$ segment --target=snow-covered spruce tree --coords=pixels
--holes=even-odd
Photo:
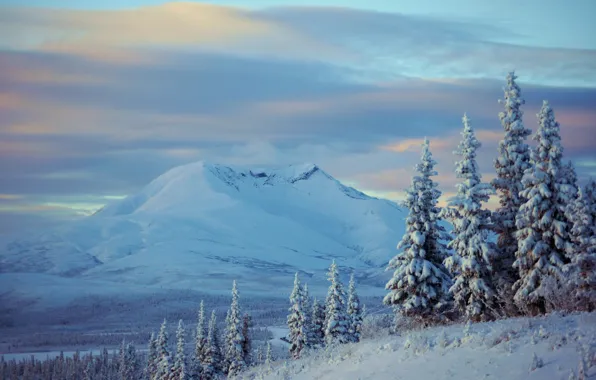
[[[201,371],[201,364],[204,360],[205,353],[205,349],[207,338],[207,328],[205,312],[204,306],[204,302],[202,300],[200,304],[197,320],[197,323],[195,335],[195,341],[194,354],[192,360],[192,369],[191,367],[192,376],[191,374],[192,379],[196,380],[200,379]]]
[[[314,345],[314,337],[312,313],[312,305],[307,284],[304,284],[302,291],[302,295],[303,299],[302,306],[304,320],[303,325],[304,330],[304,334],[306,337],[306,347],[309,348]]]
[[[185,346],[185,331],[183,321],[179,319],[178,329],[177,327],[176,335],[177,341],[176,352],[169,380],[187,380],[186,359],[184,350]]]
[[[221,351],[218,340],[218,331],[215,310],[213,310],[210,319],[204,353],[201,363],[202,372],[200,379],[203,380],[209,380],[216,379],[220,373],[222,361],[221,355]]]
[[[312,341],[313,347],[319,347],[324,345],[325,341],[325,321],[326,317],[325,312],[325,307],[314,297],[311,314],[312,336]]]
[[[157,368],[155,378],[157,380],[168,380],[171,370],[171,360],[168,347],[168,340],[167,323],[165,319],[164,319],[159,332],[157,339],[157,360],[156,358]]]
[[[332,345],[336,343],[348,343],[348,319],[346,307],[346,296],[339,275],[337,264],[334,259],[328,271],[328,279],[331,283],[327,295],[325,309],[325,341],[327,345]]]
[[[359,342],[361,335],[361,330],[363,319],[362,309],[360,304],[360,300],[356,291],[356,286],[354,277],[354,273],[352,273],[350,279],[348,290],[348,299],[347,310],[349,325],[348,334],[348,338],[350,342]]]
[[[120,375],[121,380],[135,380],[141,378],[140,367],[140,363],[137,357],[135,348],[130,342],[124,346],[123,352],[121,357],[121,361],[119,369]]]
[[[491,182],[496,191],[499,199],[499,206],[492,216],[495,231],[498,235],[497,244],[499,251],[493,266],[495,285],[498,289],[502,303],[508,304],[513,295],[511,287],[518,278],[518,272],[514,270],[515,253],[518,248],[515,234],[517,230],[515,219],[519,208],[526,201],[520,194],[524,172],[531,167],[529,146],[525,142],[531,131],[525,128],[522,120],[523,112],[520,108],[525,102],[521,95],[521,91],[516,81],[517,77],[514,72],[510,72],[507,77],[507,84],[504,90],[504,100],[500,101],[504,106],[504,111],[498,115],[505,133],[504,138],[499,143],[498,150],[499,154],[494,163],[497,177]]]
[[[429,140],[425,138],[422,148],[421,162],[415,166],[419,175],[413,177],[411,186],[406,192],[406,198],[402,205],[410,210],[406,220],[406,231],[397,248],[403,250],[389,262],[387,270],[394,269],[393,276],[386,285],[386,289],[390,291],[383,300],[385,304],[393,307],[396,312],[402,315],[416,319],[423,323],[428,323],[439,317],[441,312],[449,302],[449,295],[448,291],[451,285],[451,277],[442,262],[448,257],[447,247],[442,241],[450,239],[443,226],[438,225],[440,210],[436,205],[441,193],[431,177],[438,174],[434,169],[436,162],[432,157],[429,147]]]
[[[443,209],[443,214],[451,223],[453,227],[451,234],[453,238],[447,246],[455,251],[454,255],[446,259],[444,264],[453,276],[453,284],[449,290],[453,296],[457,308],[465,315],[467,319],[475,322],[491,320],[498,316],[497,300],[492,278],[492,263],[495,257],[496,246],[488,241],[491,211],[483,209],[482,203],[489,201],[489,196],[495,192],[490,184],[482,182],[476,159],[476,151],[482,145],[477,139],[468,117],[464,113],[463,122],[462,140],[454,154],[460,157],[455,166],[456,177],[462,181],[456,185],[458,193],[448,201],[448,208]]]
[[[585,310],[592,311],[596,309],[596,182],[592,180],[585,187],[580,188],[578,196],[575,201],[570,204],[568,208],[568,215],[570,216],[572,225],[570,232],[570,237],[572,244],[568,248],[567,253],[571,260],[569,271],[571,276],[571,283],[575,291],[576,301],[580,308]]]
[[[548,277],[563,284],[567,281],[563,272],[565,261],[565,250],[570,244],[568,232],[570,230],[565,213],[566,202],[562,204],[561,161],[563,151],[559,131],[559,125],[548,102],[544,101],[543,105],[538,115],[539,127],[534,137],[538,145],[531,153],[533,166],[526,170],[522,180],[523,188],[519,195],[527,201],[522,203],[516,218],[518,249],[514,266],[519,272],[520,279],[514,284],[514,299],[520,308],[525,309],[533,315],[547,312],[548,296],[555,289],[549,289],[543,284]]]
[[[148,345],[147,364],[145,371],[145,378],[151,380],[155,379],[157,371],[158,358],[157,345],[157,340],[154,333],[152,331]]]
[[[224,369],[229,378],[237,375],[246,368],[246,364],[243,349],[245,338],[242,334],[242,318],[239,303],[239,298],[236,281],[234,281],[232,291],[232,301],[228,316],[225,341],[226,341],[225,348],[226,348],[225,357],[225,362],[228,367]]]
[[[230,362],[228,356],[227,357],[229,343],[228,339],[228,329],[230,325],[230,319],[231,311],[229,308],[226,313],[226,317],[224,323],[224,330],[222,339],[221,356],[222,354],[221,368],[223,373],[227,375],[228,368],[229,370]]]
[[[242,320],[242,333],[244,340],[242,347],[244,357],[246,365],[248,366],[252,365],[253,360],[252,359],[252,341],[250,331],[253,325],[252,318],[248,313],[244,313]]]
[[[306,312],[303,305],[304,299],[303,290],[301,286],[298,273],[295,274],[294,286],[290,296],[290,308],[288,309],[289,313],[287,317],[288,333],[288,339],[290,343],[289,352],[292,358],[297,359],[299,358],[302,351],[306,348],[308,337],[304,335],[305,330],[304,327],[305,316]]]
[[[567,163],[562,165],[558,175],[559,190],[557,193],[557,199],[559,203],[565,204],[564,215],[571,229],[574,218],[570,213],[570,207],[578,198],[579,189],[577,175],[576,171],[572,162],[568,161]],[[571,246],[565,248],[565,252],[569,251],[573,251],[573,247]],[[570,261],[571,257],[567,255],[567,261]],[[573,242],[569,243],[573,245]]]

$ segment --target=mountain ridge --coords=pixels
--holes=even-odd
[[[78,279],[141,286],[158,286],[164,288],[228,288],[232,278],[246,281],[256,290],[278,289],[297,270],[312,278],[313,286],[325,286],[325,270],[334,258],[347,272],[354,270],[360,281],[376,289],[384,285],[385,275],[381,269],[395,253],[395,245],[403,232],[405,214],[395,203],[367,195],[338,181],[315,164],[309,163],[277,167],[229,166],[200,161],[173,168],[159,176],[135,194],[107,205],[93,215],[77,223],[45,232],[38,236],[13,241],[0,253],[1,273],[39,273]]]

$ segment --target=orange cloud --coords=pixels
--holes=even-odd
[[[398,142],[387,145],[381,146],[380,149],[403,153],[404,152],[419,152],[424,139],[419,137],[418,139],[403,139]],[[440,139],[435,139],[430,142],[430,146],[432,151],[437,150],[442,150],[449,147],[453,146],[453,138],[449,139],[442,138]]]
[[[238,8],[192,2],[172,2],[160,5],[118,10],[79,10],[32,8],[0,8],[1,11],[18,21],[2,26],[13,35],[34,35],[25,42],[21,38],[3,41],[18,49],[40,49],[46,51],[79,55],[90,59],[128,64],[141,63],[148,63],[158,60],[157,55],[146,50],[147,47],[167,48],[179,46],[198,46],[217,49],[225,47],[242,48],[241,41],[256,41],[261,48],[279,50],[289,53],[305,49],[311,52],[317,51],[319,55],[338,50],[299,34],[279,23],[252,17],[249,13]],[[250,49],[255,50],[256,45],[252,44]]]
[[[583,110],[579,109],[565,110],[557,111],[555,107],[555,115],[561,125],[563,131],[566,127],[577,128],[587,128],[585,127],[596,128],[596,110]]]

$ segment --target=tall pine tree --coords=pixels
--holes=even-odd
[[[295,274],[294,286],[290,296],[290,304],[289,313],[287,319],[288,331],[289,329],[288,339],[290,343],[289,351],[292,358],[297,359],[299,358],[302,351],[306,348],[308,341],[308,337],[305,333],[305,317],[306,311],[304,308],[304,298],[303,289],[300,282],[298,273]]]
[[[325,313],[326,318],[324,328],[325,338],[326,344],[331,345],[337,343],[348,343],[348,319],[346,307],[346,296],[339,275],[338,268],[334,260],[331,265],[328,272],[328,279],[331,283],[329,287],[326,300]]]
[[[449,200],[448,206],[443,213],[453,226],[452,232],[453,240],[447,245],[454,250],[455,254],[445,260],[445,265],[452,274],[454,282],[450,289],[457,307],[470,321],[484,321],[494,319],[497,315],[496,293],[493,286],[491,271],[492,263],[495,258],[495,245],[488,240],[490,229],[490,211],[482,208],[482,203],[489,201],[489,196],[495,192],[488,183],[482,183],[476,159],[477,149],[482,145],[477,139],[468,117],[464,114],[463,123],[462,139],[455,154],[460,157],[455,166],[456,177],[462,181],[456,185],[458,194]]]
[[[242,319],[239,302],[239,297],[236,280],[233,282],[232,297],[232,301],[227,320],[226,337],[226,342],[225,346],[226,350],[225,355],[225,362],[228,366],[226,372],[229,377],[233,377],[237,375],[246,368],[246,363],[244,355],[243,347],[245,343],[245,338],[242,333]]]
[[[312,306],[308,288],[308,284],[304,284],[302,292],[303,300],[302,304],[303,308],[304,322],[303,321],[304,330],[304,334],[306,337],[306,347],[311,348],[314,343],[313,329],[312,310]]]
[[[318,302],[319,301],[315,298],[313,302],[311,314],[312,323],[312,341],[313,347],[319,347],[324,345],[325,341],[325,322],[326,318],[324,305]]]
[[[158,364],[159,360],[159,355],[157,349],[157,339],[152,331],[148,347],[147,364],[145,372],[145,377],[150,380],[154,380],[157,373]]]
[[[164,380],[168,379],[171,371],[171,360],[168,346],[169,344],[169,335],[167,331],[167,323],[165,319],[164,319],[159,332],[157,339],[157,368],[155,378],[157,380]]]
[[[216,379],[221,371],[222,362],[221,349],[219,345],[217,323],[215,310],[213,310],[210,319],[204,353],[201,363],[201,380],[209,380]]]
[[[521,107],[525,102],[521,95],[521,91],[516,81],[517,77],[514,72],[510,72],[507,77],[507,84],[504,90],[504,100],[500,101],[504,106],[504,110],[499,116],[505,135],[498,148],[499,155],[494,162],[497,176],[492,182],[499,199],[499,206],[492,217],[498,237],[497,242],[499,256],[494,264],[495,284],[498,287],[503,303],[512,298],[511,287],[519,277],[513,266],[517,249],[516,226],[516,214],[526,199],[519,194],[523,187],[522,180],[525,171],[531,167],[529,146],[525,142],[531,131],[525,128],[522,120],[523,114]]]
[[[186,363],[186,358],[184,350],[185,346],[185,331],[183,321],[179,319],[178,329],[177,327],[176,335],[177,341],[176,352],[172,369],[170,377],[170,380],[187,380]]]
[[[242,347],[243,352],[246,364],[248,366],[252,365],[253,360],[252,359],[252,348],[251,329],[253,325],[252,318],[248,313],[244,313],[242,321],[242,333],[244,340]]]
[[[388,264],[388,270],[394,269],[393,276],[386,285],[386,289],[390,291],[384,298],[384,303],[394,307],[396,312],[427,322],[436,317],[438,311],[442,310],[448,303],[448,291],[451,284],[451,278],[443,264],[448,254],[447,248],[443,242],[449,237],[439,222],[440,209],[436,205],[441,193],[431,177],[437,175],[435,168],[436,162],[432,157],[429,147],[429,141],[425,138],[422,148],[421,162],[415,166],[419,175],[413,177],[411,186],[406,192],[406,199],[402,204],[410,210],[406,222],[406,232],[398,245],[398,249],[403,249]]]
[[[572,276],[572,284],[575,291],[575,301],[581,309],[592,311],[596,309],[596,182],[591,180],[586,186],[580,189],[577,199],[569,205],[568,213],[571,217],[572,227],[570,231],[570,238],[572,243],[567,251],[568,255],[571,259],[570,271]]]
[[[195,335],[195,341],[194,354],[192,364],[192,378],[196,380],[200,379],[201,371],[201,364],[205,359],[205,349],[207,338],[207,328],[205,312],[204,306],[204,302],[201,301],[198,314],[196,330]]]
[[[566,164],[562,164],[561,170],[559,172],[559,190],[557,193],[557,199],[559,203],[565,205],[564,211],[565,217],[570,229],[573,225],[575,220],[573,215],[569,213],[570,211],[570,207],[578,198],[579,188],[578,183],[577,174],[572,162],[568,161]],[[566,252],[574,248],[570,246],[565,249],[567,261],[571,261],[571,257]],[[568,242],[573,245],[573,242]]]
[[[559,124],[555,119],[554,112],[545,100],[539,114],[539,127],[534,137],[538,144],[531,154],[533,166],[526,171],[522,180],[523,188],[519,195],[527,201],[522,203],[516,218],[518,245],[514,267],[518,269],[520,278],[514,285],[515,294],[514,299],[520,308],[525,308],[532,314],[545,313],[548,305],[548,295],[555,291],[544,285],[551,282],[544,280],[549,277],[562,283],[566,281],[563,271],[565,262],[565,251],[569,244],[569,227],[565,213],[566,204],[562,204],[561,161],[563,150],[560,137]]]
[[[130,343],[123,345],[123,349],[121,357],[120,368],[119,368],[121,380],[136,380],[141,378],[140,364],[139,360],[137,356],[135,347]]]
[[[347,311],[349,327],[348,330],[348,338],[350,342],[359,342],[361,335],[361,330],[363,319],[363,315],[359,297],[356,290],[356,286],[354,277],[354,273],[352,273],[350,278],[348,290],[348,296]]]

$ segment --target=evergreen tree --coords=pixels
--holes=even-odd
[[[303,299],[302,304],[302,308],[304,321],[303,324],[304,334],[306,338],[305,344],[307,348],[313,347],[314,342],[313,329],[312,310],[312,306],[309,293],[308,286],[307,284],[304,284],[302,291],[302,295]]]
[[[156,365],[157,367],[155,376],[155,380],[168,380],[171,370],[171,361],[169,352],[168,347],[168,341],[169,339],[167,329],[167,323],[165,319],[161,326],[160,331],[157,338],[157,354]]]
[[[295,359],[299,358],[301,353],[306,346],[308,338],[304,334],[305,331],[304,326],[305,319],[304,317],[306,313],[303,306],[304,299],[303,290],[300,283],[298,273],[295,274],[294,286],[290,296],[290,303],[289,314],[287,318],[287,323],[289,332],[288,335],[288,339],[290,343],[289,351],[291,356]]]
[[[590,311],[596,310],[596,182],[592,180],[584,188],[580,188],[577,199],[569,205],[568,212],[571,218],[572,227],[570,231],[570,239],[572,243],[566,252],[571,259],[570,271],[572,276],[572,284],[575,290],[576,301],[581,308]]]
[[[312,311],[312,342],[314,347],[318,347],[324,345],[325,341],[325,322],[326,318],[324,305],[320,304],[316,298],[313,300]]]
[[[140,379],[140,363],[137,357],[135,347],[130,343],[124,346],[124,341],[122,346],[124,347],[121,359],[119,371],[120,373],[120,378],[123,380],[133,380]]]
[[[230,366],[230,361],[228,355],[230,343],[228,339],[229,333],[228,335],[228,330],[231,323],[231,311],[229,308],[226,313],[223,341],[221,351],[222,359],[222,363],[221,367],[224,374],[226,374]]]
[[[186,358],[184,350],[185,344],[185,331],[183,321],[179,319],[178,329],[177,327],[176,335],[177,341],[176,352],[173,365],[170,376],[171,380],[187,380],[186,365]]]
[[[442,241],[449,238],[444,228],[438,224],[440,211],[436,205],[441,193],[431,177],[438,174],[434,169],[436,162],[432,157],[429,147],[429,141],[425,138],[422,151],[421,163],[415,166],[419,175],[413,177],[411,187],[407,190],[406,199],[402,204],[410,210],[406,221],[406,232],[398,245],[398,249],[404,249],[390,261],[387,269],[395,269],[393,276],[386,285],[386,289],[390,291],[384,298],[384,303],[394,307],[395,311],[407,316],[423,320],[431,319],[448,304],[448,291],[451,284],[451,279],[442,262],[447,258],[447,248]]]
[[[205,349],[207,338],[207,331],[205,311],[204,307],[204,303],[205,302],[201,301],[198,314],[196,330],[195,337],[195,341],[194,354],[192,366],[192,377],[196,380],[200,379],[201,369],[201,363],[205,361]]]
[[[476,159],[476,151],[482,145],[476,138],[468,116],[464,115],[463,120],[464,128],[461,134],[462,139],[455,154],[460,157],[455,169],[456,175],[461,181],[457,185],[457,194],[448,203],[449,208],[444,209],[444,215],[453,225],[452,235],[453,239],[448,246],[454,250],[455,254],[445,260],[445,265],[453,276],[453,284],[450,289],[457,307],[471,321],[484,321],[494,319],[497,315],[496,293],[492,281],[492,263],[495,258],[496,246],[488,241],[490,224],[490,211],[482,208],[482,203],[488,201],[490,195],[494,193],[492,187],[486,183],[482,183]]]
[[[246,364],[243,349],[245,342],[245,338],[242,334],[242,321],[239,303],[238,300],[239,298],[236,281],[233,282],[232,297],[232,302],[228,316],[228,325],[226,331],[226,362],[228,366],[227,373],[229,377],[233,377],[237,375],[246,368]]]
[[[557,200],[559,204],[565,205],[563,210],[569,229],[572,228],[575,219],[573,215],[569,213],[573,204],[577,201],[578,197],[579,189],[576,171],[571,161],[569,161],[565,164],[562,164],[559,174]],[[574,250],[573,246],[574,242],[570,241],[571,246],[565,248],[566,261],[571,261],[571,256],[568,255],[568,251],[572,251]]]
[[[515,234],[517,230],[516,223],[516,214],[525,200],[520,194],[524,172],[531,167],[529,146],[523,141],[531,134],[530,130],[525,128],[522,120],[523,112],[520,107],[526,103],[522,97],[520,88],[516,82],[517,77],[514,72],[510,72],[507,77],[507,85],[504,91],[504,100],[500,101],[504,106],[504,111],[500,113],[499,117],[505,133],[504,139],[499,142],[499,154],[494,163],[497,176],[491,183],[497,192],[500,207],[493,214],[494,228],[498,235],[497,244],[499,255],[495,261],[494,266],[495,284],[499,289],[504,302],[512,296],[510,288],[519,277],[513,267],[516,252],[518,248]]]
[[[539,114],[539,127],[534,137],[538,144],[531,154],[533,166],[527,170],[522,180],[523,188],[519,195],[526,200],[521,206],[516,218],[518,245],[514,267],[518,269],[520,278],[514,285],[515,294],[514,299],[520,308],[525,307],[532,314],[545,313],[548,302],[547,296],[554,290],[542,285],[550,283],[544,280],[549,277],[561,283],[566,281],[563,272],[565,261],[565,250],[570,244],[568,233],[569,229],[564,207],[572,200],[568,199],[562,204],[564,194],[561,181],[561,160],[563,149],[560,143],[559,126],[555,119],[554,112],[545,100]]]
[[[346,298],[342,283],[341,283],[337,266],[334,259],[328,271],[328,279],[331,283],[328,292],[326,300],[325,313],[325,338],[326,344],[331,345],[335,343],[344,343],[348,342],[348,317],[346,311]]]
[[[354,278],[354,274],[352,273],[349,284],[348,293],[348,300],[347,311],[349,323],[348,336],[349,341],[354,342],[359,342],[360,340],[361,330],[363,318],[362,311],[359,298],[356,291],[356,287]]]
[[[242,321],[242,334],[244,338],[242,349],[246,365],[249,366],[252,364],[252,341],[250,331],[253,325],[251,316],[247,313],[244,313]]]
[[[209,324],[203,359],[201,363],[202,372],[201,375],[201,380],[211,380],[217,378],[218,375],[221,369],[222,360],[221,355],[221,351],[218,340],[218,333],[215,310],[213,310]]]
[[[91,358],[92,359],[88,359],[83,375],[83,380],[94,380],[95,378],[95,369],[93,359]],[[4,378],[8,378],[7,374]],[[50,378],[46,376],[45,378]],[[1,371],[0,374],[2,374]]]
[[[271,369],[272,364],[274,360],[273,356],[272,351],[271,343],[269,341],[267,342],[267,346],[266,355],[265,364],[268,369]]]
[[[145,373],[145,377],[151,380],[154,380],[157,372],[158,363],[157,340],[154,333],[152,331],[150,338],[148,349],[147,364]]]

